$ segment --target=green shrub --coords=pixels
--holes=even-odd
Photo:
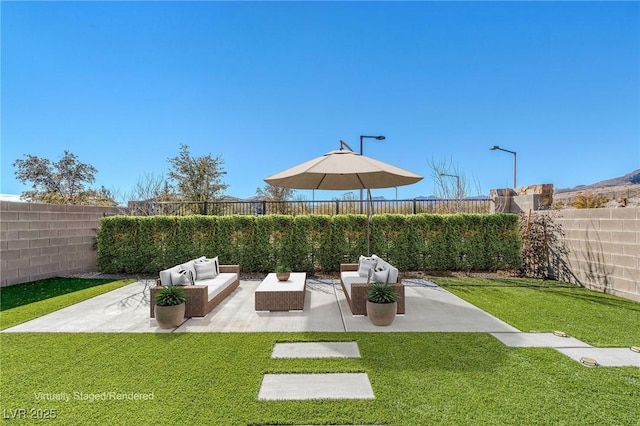
[[[594,194],[588,191],[586,192],[582,192],[577,195],[574,200],[571,204],[574,208],[580,209],[595,208],[599,208],[604,207],[609,200],[605,197],[600,195]]]
[[[341,263],[356,262],[360,255],[367,254],[367,219],[365,215],[350,214],[337,216],[315,215],[286,216],[282,215],[256,216],[115,216],[103,218],[98,231],[98,266],[101,271],[111,273],[157,273],[161,270],[203,255],[210,257],[218,256],[222,264],[239,264],[244,272],[271,272],[279,262],[290,266],[292,270],[313,273],[317,271],[337,271]],[[401,270],[480,270],[515,269],[521,265],[517,214],[459,214],[449,215],[427,214],[407,215],[385,214],[373,216],[371,220],[371,253],[375,253]]]
[[[173,306],[178,305],[185,302],[187,300],[185,289],[179,286],[170,285],[157,290],[155,301],[157,306]]]
[[[377,282],[369,285],[367,289],[367,300],[373,303],[380,303],[384,304],[396,302],[397,296],[394,288],[390,284]]]

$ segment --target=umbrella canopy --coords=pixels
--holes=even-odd
[[[263,179],[269,184],[275,186],[296,189],[348,190],[357,189],[387,188],[412,184],[420,181],[423,177],[416,174],[380,161],[345,150],[336,150]]]
[[[350,150],[334,150],[322,156],[313,159],[263,179],[269,184],[275,186],[296,189],[346,190],[359,189],[367,189],[369,201],[371,203],[370,189],[395,187],[412,184],[420,181],[423,177],[408,171],[371,158],[356,154]],[[367,253],[370,254],[370,227],[371,209],[367,203]]]

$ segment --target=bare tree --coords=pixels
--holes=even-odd
[[[140,176],[128,196],[128,205],[129,213],[135,215],[164,214],[166,209],[156,203],[160,202],[177,201],[176,195],[164,176],[151,173]]]
[[[438,198],[449,199],[463,199],[470,196],[470,183],[465,174],[460,171],[458,166],[453,163],[451,159],[447,160],[442,160],[438,162],[433,158],[428,161],[428,165],[431,170],[431,176],[436,184],[435,194]],[[473,183],[475,186],[478,194],[480,194],[480,186],[477,178]]]

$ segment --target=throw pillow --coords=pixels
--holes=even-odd
[[[215,257],[211,259],[207,259],[214,263],[214,267],[216,276],[220,274],[219,265],[219,261],[218,256]]]
[[[209,261],[201,261],[194,264],[196,272],[196,280],[212,279],[216,277],[215,270],[215,266],[213,262]]]
[[[189,270],[190,271],[185,271],[187,272],[188,282],[191,285],[195,285],[195,278],[193,272]]]
[[[170,271],[171,280],[171,284],[175,286],[178,286],[185,285],[186,272],[182,269],[174,271]]]
[[[392,266],[390,266],[389,268],[388,266],[389,273],[388,282],[391,283],[397,283],[398,281],[399,272],[398,269]]]
[[[370,257],[368,257],[360,256],[359,260],[358,275],[362,277],[368,277],[369,273],[369,271],[375,268],[377,261],[377,260]]]
[[[369,282],[372,283],[376,283],[374,282],[381,283],[387,283],[388,281],[389,271],[388,269],[384,269],[379,271],[378,270],[374,270],[372,274]]]

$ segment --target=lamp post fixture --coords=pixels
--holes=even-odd
[[[387,138],[384,136],[380,135],[376,136],[364,135],[360,135],[360,148],[359,155],[363,155],[363,141],[366,137],[367,138],[378,140],[384,140]],[[360,189],[359,193],[360,209],[360,213],[362,213],[363,189]]]
[[[508,150],[500,147],[496,145],[489,147],[490,150],[498,150],[513,154],[513,189],[515,190],[517,187],[517,182],[516,178],[517,174],[517,155],[515,151]]]
[[[444,173],[440,173],[440,176],[455,177],[457,182],[457,184],[456,189],[457,187],[456,195],[457,200],[462,198],[460,182],[460,176],[458,175],[448,174]]]

